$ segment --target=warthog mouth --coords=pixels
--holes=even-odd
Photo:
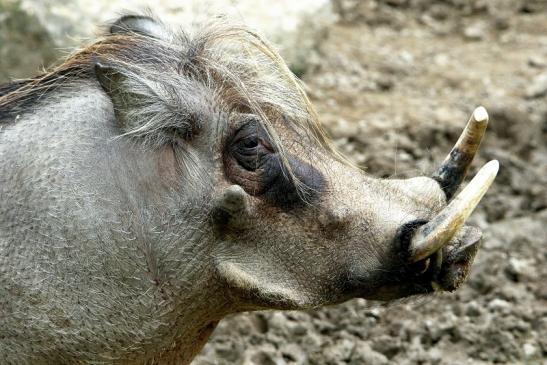
[[[432,283],[432,287],[438,284],[441,290],[446,291],[453,291],[459,288],[463,283],[469,274],[474,258],[480,247],[482,233],[477,227],[464,227],[465,232],[458,239],[457,243],[451,244],[444,248],[442,253],[443,261],[440,271]]]
[[[448,205],[439,212],[429,222],[412,222],[403,227],[403,250],[406,254],[406,262],[419,269],[431,279],[431,286],[433,290],[453,291],[463,283],[469,272],[471,265],[480,245],[481,231],[477,228],[464,225],[466,221],[491,185],[497,174],[499,167],[498,161],[491,161],[484,165],[470,182],[458,195],[453,198],[454,194],[465,177],[475,154],[478,150],[488,122],[488,114],[482,106],[475,110],[456,144],[433,177],[439,184],[449,201]]]
[[[488,115],[484,107],[478,107],[473,113],[459,139],[441,166],[433,176],[440,185],[449,201],[448,205],[427,223],[414,224],[411,234],[406,233],[406,243],[403,249],[407,256],[406,261],[419,268],[421,266],[424,273],[431,278],[431,286],[433,290],[452,291],[458,288],[465,280],[470,270],[471,265],[480,245],[481,231],[474,227],[464,226],[466,221],[491,185],[497,174],[499,167],[498,161],[491,161],[482,167],[476,175],[460,193],[453,198],[454,194],[465,177],[472,161],[479,147],[488,123]]]
[[[459,234],[447,245],[438,250],[428,257],[412,264],[412,267],[414,275],[422,276],[425,280],[430,282],[430,291],[453,291],[459,288],[463,284],[469,273],[476,254],[480,246],[482,233],[481,230],[475,227],[466,226],[462,228]]]
[[[480,245],[481,231],[476,227],[465,226],[465,223],[495,179],[499,168],[499,161],[493,160],[484,165],[470,182],[454,197],[466,175],[474,156],[478,150],[488,122],[488,115],[484,107],[478,107],[473,113],[458,141],[440,167],[432,177],[439,185],[445,194],[448,204],[438,212],[429,221],[417,220],[401,225],[395,238],[395,245],[398,257],[394,259],[390,271],[393,277],[384,281],[379,277],[368,277],[357,269],[349,282],[349,289],[358,291],[361,295],[386,300],[394,299],[419,294],[424,294],[436,291],[453,291],[460,287],[469,274],[472,263]],[[366,281],[379,283],[380,289],[371,294],[363,285]]]

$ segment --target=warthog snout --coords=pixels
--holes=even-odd
[[[403,276],[410,275],[413,289],[408,292],[400,289],[388,294],[387,298],[416,293],[438,290],[453,291],[463,283],[468,274],[479,245],[482,233],[479,228],[465,226],[465,222],[478,204],[494,180],[499,168],[499,163],[494,160],[486,164],[460,193],[454,198],[454,194],[464,179],[475,154],[478,150],[488,122],[488,115],[484,107],[479,107],[473,113],[459,140],[440,167],[432,177],[440,186],[449,203],[428,220],[418,219],[407,222],[398,229],[395,240],[399,245],[403,259],[408,264]]]
[[[499,168],[499,163],[494,160],[486,164],[471,181],[456,197],[452,198],[454,194],[465,177],[473,158],[479,147],[488,122],[488,116],[486,110],[482,107],[478,107],[473,113],[459,140],[438,170],[434,175],[434,179],[438,181],[449,202],[433,219],[417,228],[408,244],[408,260],[414,263],[426,260],[427,265],[433,259],[434,265],[440,269],[433,278],[434,285],[445,290],[454,290],[461,284],[469,271],[470,265],[478,248],[481,235],[479,228],[464,227],[465,222],[478,204],[494,180]]]

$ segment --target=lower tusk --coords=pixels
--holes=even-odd
[[[416,262],[430,256],[448,243],[461,228],[474,210],[494,180],[499,169],[499,164],[497,160],[493,160],[484,165],[474,178],[469,183],[442,211],[429,222],[418,229],[415,234],[410,244],[409,261]]]

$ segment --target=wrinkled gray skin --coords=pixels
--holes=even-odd
[[[187,364],[198,353],[219,320],[229,313],[263,308],[302,309],[337,303],[356,297],[386,300],[433,292],[432,275],[451,276],[454,270],[448,262],[434,272],[424,262],[406,265],[404,247],[399,234],[406,223],[429,219],[446,204],[446,198],[436,181],[426,177],[404,180],[378,180],[339,161],[311,142],[290,143],[300,138],[278,121],[273,123],[288,154],[312,165],[322,179],[313,200],[287,207],[237,185],[227,168],[226,143],[241,121],[213,98],[202,97],[195,105],[204,121],[199,133],[180,144],[150,148],[136,138],[120,137],[120,114],[113,111],[124,108],[106,86],[91,77],[49,94],[35,109],[0,123],[0,364],[150,363],[165,364]],[[465,260],[464,278],[474,251]],[[147,22],[142,31],[155,32]]]

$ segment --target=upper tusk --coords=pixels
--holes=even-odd
[[[488,113],[484,107],[478,106],[474,111],[463,132],[455,145],[432,178],[438,181],[448,200],[452,197],[465,177],[469,167],[479,147],[488,123]]]
[[[410,262],[416,262],[430,256],[448,243],[461,228],[470,215],[476,207],[492,183],[496,176],[499,169],[499,164],[497,160],[493,160],[484,165],[477,174],[463,190],[439,213],[429,222],[418,229],[412,239],[410,246],[409,258]]]

